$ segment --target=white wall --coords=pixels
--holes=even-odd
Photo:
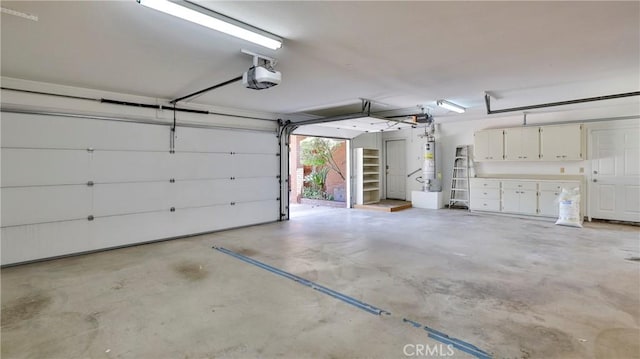
[[[437,171],[442,172],[443,180],[443,204],[447,204],[450,192],[452,169],[456,146],[463,145],[473,145],[473,135],[475,131],[492,128],[518,127],[524,123],[522,114],[505,116],[487,116],[470,120],[460,120],[461,116],[454,120],[436,118],[436,139],[440,156],[440,165]],[[527,114],[527,125],[549,124],[557,122],[580,121],[599,119],[604,121],[585,123],[586,133],[590,128],[611,126],[615,126],[627,123],[640,123],[640,105],[635,104],[613,107],[609,106],[584,110],[561,111]],[[475,173],[479,175],[512,174],[563,175],[559,169],[564,168],[564,175],[574,175],[589,174],[590,170],[589,160],[580,161],[520,163],[516,162],[487,162],[475,163]],[[422,148],[426,140],[418,137],[425,132],[423,127],[383,133],[383,140],[400,139],[405,139],[407,147],[407,169],[408,173],[422,166],[423,157]],[[421,183],[415,181],[415,177],[420,176],[419,172],[407,179],[407,200],[411,200],[410,195],[413,190],[418,191],[422,189]],[[604,119],[635,117],[635,119],[612,121]]]
[[[382,141],[383,137],[382,133],[377,132],[375,133],[366,133],[358,136],[352,139],[351,146],[352,149],[359,148],[366,148],[377,149],[382,150]]]

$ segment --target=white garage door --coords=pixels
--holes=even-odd
[[[170,130],[169,126],[78,118],[3,112],[1,123],[1,261],[3,265],[230,228],[279,220],[279,172],[278,141],[275,133],[249,131],[177,127],[174,154],[169,151]]]

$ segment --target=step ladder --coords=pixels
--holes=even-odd
[[[470,152],[470,146],[465,145],[456,147],[453,169],[451,191],[449,203],[449,208],[464,208],[469,209],[469,180],[471,167]]]

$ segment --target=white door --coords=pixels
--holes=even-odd
[[[406,191],[405,187],[406,183],[406,167],[405,144],[405,140],[391,140],[386,142],[386,198],[393,199],[406,200]]]
[[[594,218],[640,222],[640,142],[639,128],[627,128],[592,130],[590,134],[591,153],[590,154],[592,170],[590,188],[590,217]]]

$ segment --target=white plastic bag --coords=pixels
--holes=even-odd
[[[558,198],[559,206],[559,217],[555,224],[560,225],[582,228],[582,217],[580,213],[580,192],[578,187],[570,190],[563,188]]]

